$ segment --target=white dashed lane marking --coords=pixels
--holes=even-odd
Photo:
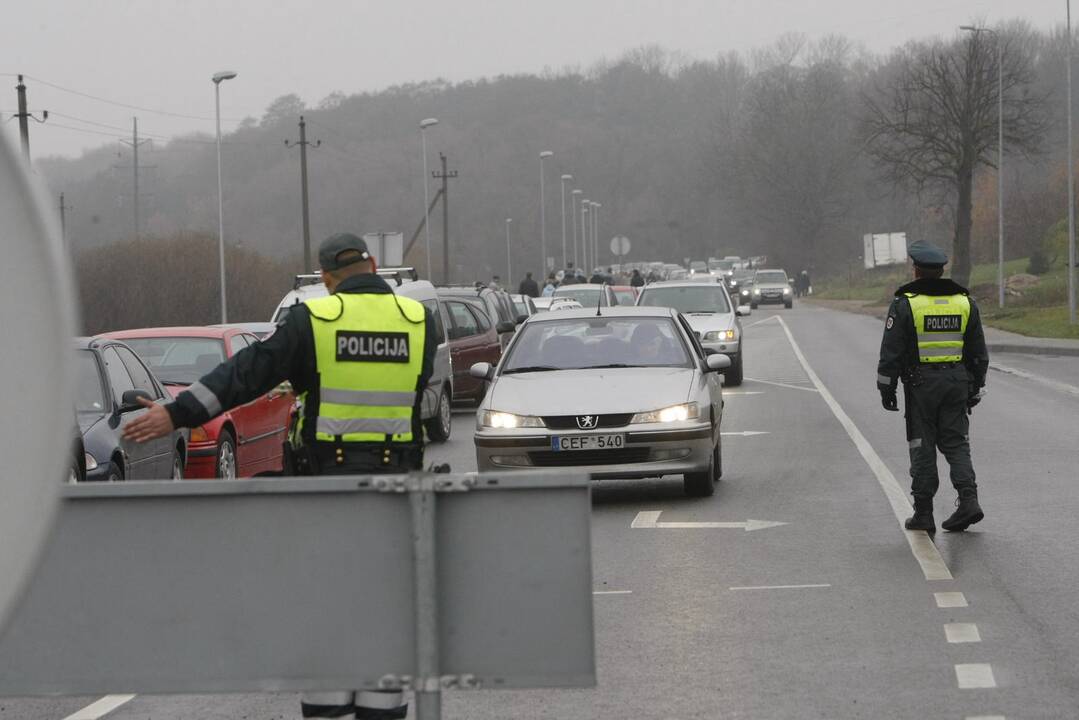
[[[959,689],[984,689],[997,687],[991,666],[987,663],[975,663],[971,664],[955,664],[955,670]]]
[[[64,719],[65,720],[98,720],[102,718],[130,701],[136,697],[135,695],[108,695],[89,705]]]
[[[734,591],[778,590],[787,589],[803,589],[830,588],[831,584],[803,584],[799,585],[785,585],[763,586],[748,586],[730,587],[729,590]]]
[[[970,716],[964,719],[966,720],[1006,720],[1006,717],[1002,715],[995,715],[991,716]]]
[[[963,608],[968,607],[968,603],[963,592],[935,592],[934,596],[938,608]]]
[[[976,643],[981,642],[980,634],[976,624],[972,623],[953,623],[944,625],[945,634],[948,642],[953,644],[966,643]]]
[[[592,595],[625,595],[632,594],[633,591],[629,590],[607,590],[605,591],[594,591]]]

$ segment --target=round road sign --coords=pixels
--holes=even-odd
[[[612,254],[621,257],[628,255],[631,247],[631,244],[628,238],[624,236],[616,236],[611,239],[610,247]]]
[[[4,327],[5,341],[0,346],[0,375],[5,381],[0,413],[0,453],[5,465],[0,487],[0,626],[4,624],[17,597],[33,571],[40,550],[50,530],[62,483],[67,479],[72,462],[72,447],[77,426],[70,375],[73,327],[72,280],[67,268],[57,226],[46,209],[44,192],[30,181],[26,166],[6,139],[0,136],[0,245],[6,254],[0,266],[0,327]]]

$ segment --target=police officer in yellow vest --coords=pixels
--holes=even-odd
[[[958,494],[957,510],[940,525],[947,531],[962,531],[985,517],[979,504],[969,442],[969,414],[980,399],[988,367],[988,356],[977,306],[965,288],[941,276],[948,257],[935,246],[921,241],[910,244],[909,254],[914,266],[915,280],[897,290],[887,316],[879,358],[877,384],[885,410],[898,411],[897,380],[903,379],[907,437],[910,454],[914,515],[905,522],[906,529],[936,532],[932,502],[938,486],[936,448],[944,454],[950,467],[951,481]]]
[[[302,399],[303,409],[299,420],[297,464],[307,474],[404,473],[423,469],[423,441],[420,408],[423,389],[432,373],[437,340],[435,325],[427,309],[417,301],[395,295],[389,285],[375,273],[376,264],[363,239],[348,233],[331,236],[320,245],[319,258],[323,281],[331,295],[296,304],[272,335],[235,355],[195,383],[168,405],[147,404],[148,413],[128,426],[124,434],[134,441],[145,441],[168,433],[175,427],[197,427],[230,408],[250,402],[287,379]],[[380,720],[405,717],[408,711],[400,691],[305,693],[301,708],[304,718],[350,718]]]

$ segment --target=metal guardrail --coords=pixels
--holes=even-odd
[[[445,688],[589,687],[595,683],[590,536],[590,493],[586,478],[539,473],[513,476],[439,475],[304,478],[79,485],[65,487],[56,526],[35,577],[0,640],[0,694],[215,693],[402,687],[416,690],[418,718],[439,718],[439,692]]]

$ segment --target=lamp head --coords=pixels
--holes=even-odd
[[[539,153],[540,160],[545,159],[553,156],[555,154],[551,151],[543,151]]]
[[[212,77],[212,81],[216,84],[220,84],[223,80],[229,80],[237,77],[237,72],[233,71],[220,71],[215,73]]]
[[[568,181],[573,179],[573,176],[569,174],[564,174],[560,177],[562,181]]]
[[[422,120],[420,124],[420,129],[425,129],[432,126],[437,125],[439,121],[437,118],[427,118]]]
[[[572,195],[579,195],[583,194],[583,191],[579,189],[575,189],[573,190],[572,191]]]

